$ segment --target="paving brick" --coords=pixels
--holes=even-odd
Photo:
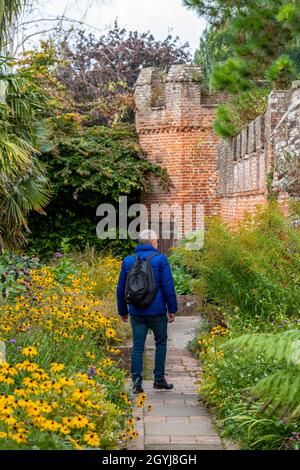
[[[182,416],[195,417],[199,417],[207,415],[206,410],[202,407],[198,405],[194,405],[180,403],[175,405],[167,403],[166,405],[154,405],[151,412],[151,416],[171,416],[178,417]]]
[[[196,436],[196,442],[203,445],[207,444],[212,445],[220,445],[221,447],[221,440],[218,435],[214,436],[211,436],[208,435],[204,436]]]
[[[161,445],[170,443],[170,436],[166,435],[148,435],[146,436],[145,437],[145,445],[154,444],[159,444]]]
[[[171,423],[175,423],[180,426],[182,422],[183,423],[189,423],[190,421],[189,417],[187,416],[166,416],[166,421]]]
[[[148,415],[144,417],[144,422],[162,422],[166,421],[166,417],[165,416],[161,416],[161,414],[158,415]],[[150,413],[152,414],[152,412]]]
[[[172,443],[174,444],[155,444],[145,445],[145,449],[148,450],[173,450],[171,451],[180,450],[215,450],[213,451],[219,450],[223,450],[223,448],[217,445],[213,445],[209,444],[205,445],[197,444],[176,444]]]
[[[179,436],[171,436],[171,443],[174,444],[197,444],[195,436],[177,435]]]
[[[175,427],[172,423],[166,422],[151,422],[145,423],[145,435],[170,435],[174,436],[178,435],[195,436],[206,435],[210,434],[214,435],[215,432],[212,426],[210,418],[204,417],[201,421],[185,423],[181,423],[180,427]]]

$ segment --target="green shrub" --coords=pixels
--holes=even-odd
[[[51,182],[53,191],[53,197],[43,213],[31,215],[29,219],[31,234],[28,248],[31,253],[37,254],[44,259],[48,259],[60,246],[63,239],[67,238],[73,250],[83,250],[87,247],[95,247],[97,251],[112,249],[118,254],[127,254],[133,245],[132,239],[122,240],[117,238],[112,240],[100,240],[96,234],[96,227],[100,219],[96,215],[97,207],[103,203],[112,203],[118,212],[119,196],[128,196],[128,205],[137,198],[140,191],[151,190],[148,175],[155,175],[162,178],[162,185],[166,178],[166,172],[161,168],[150,163],[142,157],[143,153],[138,143],[136,134],[132,126],[123,126],[111,128],[100,127],[90,128],[83,128],[69,135],[61,134],[59,128],[55,137],[55,145],[51,152],[43,154],[41,158],[47,166],[47,174]]]
[[[187,267],[191,266],[196,273],[197,280],[193,282],[195,291],[200,293],[206,300],[225,307],[229,311],[238,315],[241,324],[254,320],[264,322],[271,319],[299,316],[300,307],[300,232],[289,223],[288,217],[282,214],[276,203],[270,203],[268,207],[263,208],[257,212],[255,216],[247,218],[235,231],[230,230],[226,225],[217,220],[212,221],[206,233],[204,249],[199,252],[199,258],[187,256],[183,257],[183,261]]]
[[[267,100],[270,90],[267,88],[254,87],[249,90],[240,93],[236,95],[231,96],[226,103],[219,106],[217,112],[214,124],[214,129],[218,135],[224,138],[228,138],[233,137],[239,134],[244,126],[266,111],[267,104]]]
[[[267,449],[285,448],[285,442],[293,436],[299,429],[298,421],[295,414],[288,416],[289,396],[294,404],[293,411],[297,406],[297,395],[299,387],[295,387],[298,379],[294,372],[294,385],[290,386],[291,368],[287,369],[285,362],[280,354],[271,357],[265,356],[261,341],[255,349],[246,350],[238,347],[240,338],[227,341],[229,336],[233,334],[220,327],[215,327],[207,334],[207,327],[205,323],[193,343],[193,351],[197,350],[203,365],[203,373],[199,385],[200,396],[207,406],[212,407],[222,427],[223,436],[236,440],[242,448]],[[287,378],[279,394],[279,387],[266,386],[266,382],[271,383],[270,378],[274,376]],[[276,404],[276,395],[281,396],[281,408],[270,407],[274,398]],[[276,337],[284,339],[284,335],[274,334],[274,345]],[[257,390],[265,391],[266,395],[263,393],[257,394]],[[252,393],[255,389],[255,401]],[[269,397],[264,401],[268,393]]]
[[[172,270],[173,277],[175,285],[175,290],[178,295],[187,294],[192,293],[192,286],[191,288],[192,280],[192,276],[190,272],[182,265],[181,258],[182,248],[174,248],[171,255],[169,256],[169,260]]]

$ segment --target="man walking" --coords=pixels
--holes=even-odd
[[[173,384],[168,384],[165,378],[165,366],[167,347],[167,323],[173,323],[178,308],[173,279],[171,269],[167,257],[157,250],[158,243],[156,233],[151,230],[145,230],[140,233],[139,243],[135,248],[135,253],[126,257],[123,261],[117,287],[117,296],[118,312],[123,322],[127,322],[129,312],[133,339],[133,343],[131,359],[131,372],[133,384],[133,393],[143,393],[142,378],[143,355],[146,337],[149,329],[154,332],[155,348],[154,389],[169,390],[173,389]],[[148,282],[148,287],[144,285]]]

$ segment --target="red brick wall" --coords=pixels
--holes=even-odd
[[[160,108],[151,107],[151,98],[153,91],[152,75],[154,69],[144,69],[137,83],[136,90],[136,122],[140,143],[146,153],[149,161],[160,164],[167,169],[171,184],[167,190],[163,190],[158,184],[154,182],[155,190],[152,194],[144,195],[141,201],[148,205],[158,203],[178,204],[182,206],[189,203],[196,204],[203,204],[205,215],[217,215],[220,211],[220,199],[218,192],[217,146],[219,141],[212,128],[216,104],[220,96],[202,97],[201,83],[193,80],[193,75],[199,73],[199,68],[194,66],[173,66],[165,80],[166,91],[164,106],[160,100]],[[195,210],[191,215],[194,229],[196,228]]]
[[[274,130],[284,116],[288,108],[291,96],[290,91],[278,91],[270,93],[266,115],[260,116],[243,128],[242,132],[235,138],[229,141],[221,142],[218,148],[219,176],[219,193],[221,197],[221,217],[231,225],[233,225],[244,217],[245,212],[254,213],[258,206],[267,202],[272,177],[276,169],[274,165],[274,143],[272,139]]]

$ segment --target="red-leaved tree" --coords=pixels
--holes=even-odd
[[[74,101],[74,111],[86,116],[87,125],[104,124],[110,124],[114,121],[131,121],[133,117],[133,87],[141,68],[148,66],[156,66],[166,69],[173,64],[189,62],[191,58],[188,43],[181,44],[178,37],[174,38],[169,35],[162,41],[157,41],[150,32],[142,33],[135,31],[129,31],[120,27],[116,21],[114,27],[105,34],[98,38],[91,34],[87,34],[83,31],[77,32],[75,39],[65,39],[59,46],[58,52],[62,61],[57,71],[57,78],[65,87],[72,96]]]

